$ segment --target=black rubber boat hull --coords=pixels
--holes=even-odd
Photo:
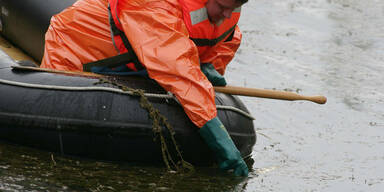
[[[34,88],[10,84],[6,82],[30,85],[49,85],[65,87],[98,87],[102,86],[113,87],[109,84],[95,85],[100,80],[96,78],[39,72],[18,71],[12,70],[9,66],[17,64],[0,51],[0,139],[6,141],[64,154],[103,160],[138,162],[162,162],[159,140],[155,141],[151,122],[146,111],[140,106],[137,97],[106,91],[74,91]],[[187,117],[179,104],[172,100],[155,98],[149,98],[155,107],[168,118],[169,122],[174,128],[176,138],[186,160],[198,164],[211,164],[215,159],[199,135],[198,130]],[[256,137],[253,125],[253,120],[239,113],[229,110],[218,110],[218,115],[224,124],[243,157],[251,156],[252,148],[256,141]],[[143,88],[150,92],[164,93],[162,89],[151,80],[133,77],[128,77],[115,81],[135,88]],[[233,96],[217,93],[216,98],[216,104],[236,107],[246,112],[246,108],[238,98]],[[169,134],[164,128],[163,132],[169,140]]]

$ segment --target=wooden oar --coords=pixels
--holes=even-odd
[[[327,100],[327,98],[323,96],[305,96],[301,95],[291,92],[281,91],[271,90],[261,89],[249,88],[230,86],[227,86],[223,87],[214,87],[215,91],[234,95],[248,96],[257,97],[268,98],[273,99],[288,100],[292,101],[297,100],[305,100],[314,102],[320,104],[325,104]]]
[[[261,89],[249,88],[230,86],[226,86],[224,87],[214,87],[215,91],[235,95],[258,97],[274,99],[287,100],[306,100],[314,102],[320,104],[326,104],[327,98],[323,96],[305,96],[290,92],[271,90]],[[11,67],[17,70],[24,70],[39,71],[44,72],[57,73],[73,75],[78,75],[92,77],[103,77],[103,75],[93,73],[85,72],[77,72],[65,71],[49,69],[32,67],[22,66],[13,66]]]

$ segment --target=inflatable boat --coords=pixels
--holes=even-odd
[[[2,42],[0,54],[0,140],[37,148],[63,154],[102,160],[137,162],[163,162],[160,142],[153,130],[153,120],[142,106],[139,97],[130,91],[126,91],[124,87],[143,90],[146,98],[166,119],[173,129],[173,134],[185,160],[197,164],[210,164],[216,160],[198,133],[198,129],[188,118],[176,100],[153,81],[147,78],[133,76],[123,77],[94,75],[87,73],[67,73],[39,71],[39,68],[19,67],[17,62],[7,54],[7,49],[13,48],[10,43],[5,47]],[[50,17],[75,1],[59,0],[45,2],[36,6],[36,0],[25,0],[21,1],[0,1],[1,10],[2,36],[38,61],[42,57],[44,33],[48,26]],[[244,105],[238,97],[216,92],[216,102],[218,110],[218,116],[222,121],[243,157],[249,157],[256,140],[256,135],[254,130],[253,119]],[[164,125],[160,130],[168,146],[173,145],[170,132]],[[177,153],[171,149],[172,154]]]

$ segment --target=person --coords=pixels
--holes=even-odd
[[[62,12],[52,17],[50,25],[46,33],[44,54],[41,67],[60,70],[81,71],[88,71],[97,73],[125,75],[136,74],[146,74],[153,79],[167,91],[172,92],[183,107],[187,115],[194,124],[200,128],[199,133],[216,156],[221,170],[233,170],[234,174],[240,176],[248,176],[248,168],[237,149],[217,115],[213,86],[223,86],[227,84],[223,76],[227,65],[231,61],[241,42],[241,33],[237,25],[240,15],[241,7],[248,0],[102,0],[79,0]]]

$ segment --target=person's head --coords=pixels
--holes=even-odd
[[[206,6],[208,14],[209,19],[212,23],[217,24],[224,20],[226,18],[230,18],[233,10],[241,6],[249,0],[208,0]]]

